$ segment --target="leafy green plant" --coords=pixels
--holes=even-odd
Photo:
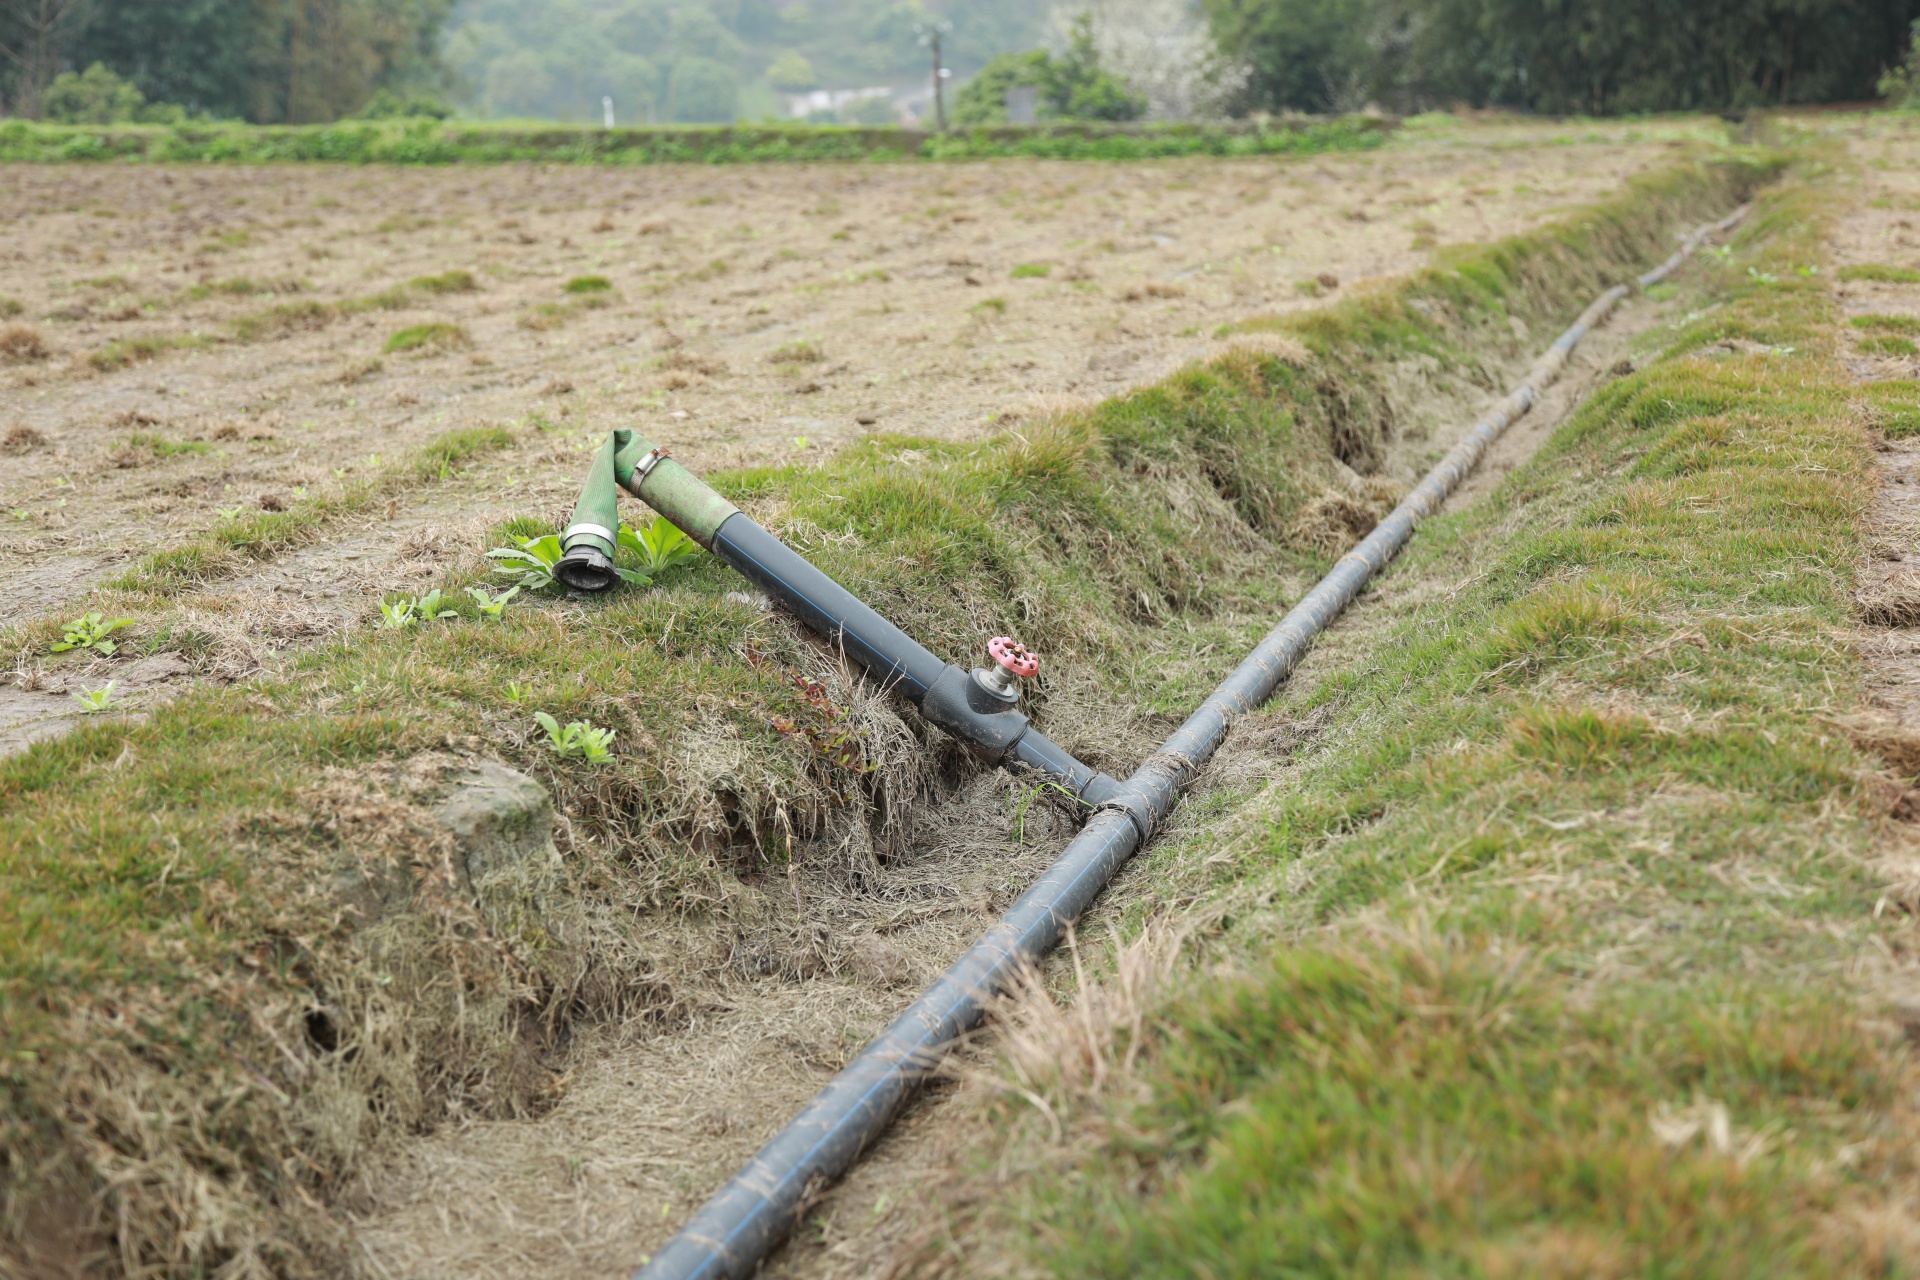
[[[96,714],[107,710],[116,705],[112,695],[117,681],[110,681],[100,689],[83,691],[70,694],[74,701],[80,704],[82,714]]]
[[[564,553],[559,536],[554,533],[534,538],[516,538],[517,547],[496,548],[485,555],[487,559],[494,562],[494,572],[517,579],[517,586],[530,591],[538,591],[554,584],[553,569]]]
[[[535,718],[547,735],[549,748],[559,757],[582,759],[589,763],[605,763],[611,759],[609,745],[616,735],[616,731],[595,726],[587,721],[571,721],[562,727],[554,717],[545,712],[535,712]]]
[[[102,656],[110,657],[116,652],[117,644],[108,638],[113,632],[132,623],[131,618],[118,618],[107,621],[100,612],[91,612],[64,625],[62,639],[51,646],[51,652],[63,652],[78,649],[90,649]]]
[[[458,617],[458,611],[450,606],[449,599],[438,587],[415,601],[415,606],[419,616],[424,621],[434,621],[446,618]]]
[[[381,603],[382,621],[380,625],[384,629],[405,630],[418,624],[458,616],[457,610],[451,607],[448,598],[440,589],[436,588],[421,597],[404,597],[389,603]]]
[[[466,588],[467,595],[473,599],[482,616],[496,619],[502,616],[504,605],[522,590],[520,586],[515,585],[502,594],[495,596],[488,592],[484,587],[470,586]]]
[[[642,575],[621,570],[622,576],[631,581],[638,580],[643,583],[672,567],[700,553],[700,548],[682,531],[663,517],[656,516],[642,532],[623,522],[618,532],[619,545],[636,553],[642,561]]]

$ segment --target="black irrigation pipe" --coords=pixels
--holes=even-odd
[[[1261,705],[1290,673],[1315,639],[1410,538],[1417,523],[1437,510],[1505,429],[1530,410],[1561,370],[1576,344],[1631,291],[1622,284],[1606,291],[1563,333],[1514,390],[1491,409],[1387,518],[1338,562],[1162,747],[1094,811],[1082,831],[1007,913],[771,1140],[638,1272],[633,1280],[714,1280],[749,1276],[787,1233],[821,1187],[842,1175],[880,1134],[953,1043],[982,1020],[986,1003],[1019,969],[1046,955],[1174,807],[1184,787],[1216,752],[1233,718]],[[1747,213],[1745,205],[1727,218],[1692,232],[1675,255],[1636,281],[1643,290],[1668,276],[1710,236],[1729,229]]]

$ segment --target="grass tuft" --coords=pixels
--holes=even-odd
[[[46,360],[51,354],[51,350],[40,332],[31,326],[16,323],[0,326],[0,360],[11,362],[32,362]]]
[[[472,339],[464,327],[450,322],[433,322],[426,324],[404,328],[391,335],[382,348],[383,353],[389,354],[413,351],[424,354],[472,346]]]
[[[1920,284],[1920,270],[1881,264],[1853,264],[1842,268],[1838,274],[1838,279],[1849,282],[1858,281],[1904,284]]]
[[[824,349],[816,342],[805,340],[797,340],[784,344],[773,351],[768,357],[769,361],[776,363],[819,363],[827,357]]]

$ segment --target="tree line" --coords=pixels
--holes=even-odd
[[[1242,107],[1313,112],[1355,109],[1371,101],[1401,113],[1456,104],[1515,107],[1550,114],[1614,114],[1656,111],[1726,111],[1769,105],[1868,100],[1883,75],[1903,60],[1920,0],[1202,0],[1217,40],[1248,69]]]
[[[438,46],[454,0],[0,0],[0,97],[9,113],[38,118],[57,79],[97,65],[126,81],[148,102],[168,104],[177,113],[282,124],[327,121],[364,109],[381,91],[398,99],[445,89]],[[61,88],[77,92],[85,88],[71,80]]]
[[[168,119],[188,114],[277,124],[328,121],[346,115],[433,112],[436,100],[459,100],[480,114],[593,119],[611,98],[622,122],[719,120],[785,114],[785,94],[818,87],[912,84],[925,74],[924,31],[948,18],[950,62],[960,77],[987,68],[959,104],[963,124],[1004,119],[1009,90],[1026,94],[1039,119],[1126,118],[1271,111],[1340,112],[1375,104],[1403,113],[1458,104],[1593,115],[1865,100],[1905,60],[1920,0],[1056,0],[466,0],[456,20],[453,0],[0,0],[0,106],[13,115]],[[1052,51],[1032,49],[1053,29]]]

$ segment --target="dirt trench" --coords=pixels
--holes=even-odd
[[[992,920],[1072,836],[1069,824],[998,772],[974,780],[936,809],[926,845],[887,869],[859,900],[796,906],[783,884],[768,885],[766,905],[790,938],[819,921],[855,938],[852,980],[772,981],[730,974],[713,983],[711,999],[677,1027],[642,1039],[604,1033],[575,1050],[566,1099],[541,1120],[460,1124],[414,1142],[368,1184],[355,1235],[376,1275],[505,1277],[559,1266],[581,1276],[621,1276],[666,1240],[691,1211]],[[844,1182],[826,1193],[795,1237],[769,1264],[769,1275],[847,1277],[883,1274],[937,1246],[954,1197],[967,1195],[968,1150],[978,1113],[948,1084],[924,1095]],[[1596,388],[1631,364],[1637,338],[1672,318],[1674,304],[1634,297],[1585,342],[1538,407],[1500,440],[1452,505],[1471,504],[1530,453]],[[1253,716],[1239,726],[1194,789],[1202,820],[1176,815],[1173,831],[1231,821],[1203,798],[1280,775],[1301,728]],[[1390,573],[1325,636],[1294,679],[1310,681],[1364,656],[1368,644],[1404,610],[1452,583]],[[1383,474],[1408,481],[1456,441],[1495,395],[1474,396],[1432,392],[1400,416],[1417,427],[1395,439]],[[1137,863],[1105,896],[1087,926],[1097,929],[1149,888]],[[1135,759],[1150,751],[1162,726],[1133,725]],[[1510,376],[1556,336],[1541,332]],[[1421,392],[1417,371],[1400,381],[1400,394]]]

